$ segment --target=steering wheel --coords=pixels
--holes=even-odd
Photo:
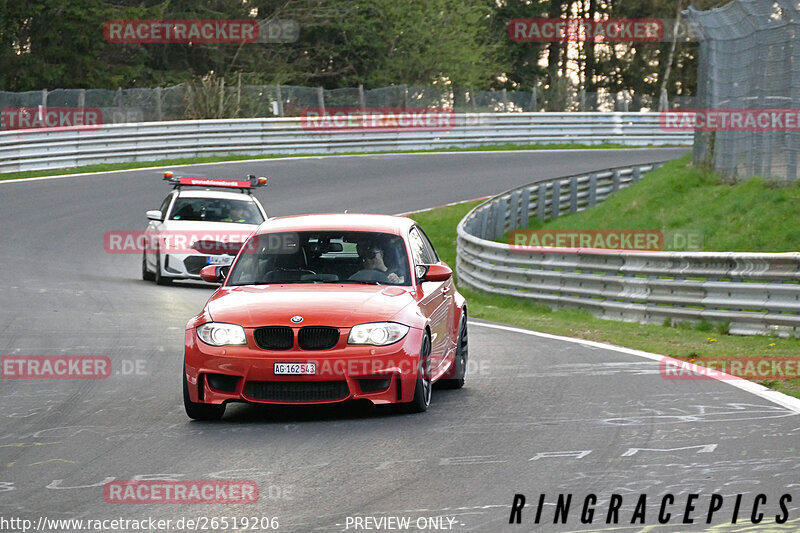
[[[381,281],[385,282],[388,281],[388,276],[390,273],[390,271],[383,271],[376,269],[362,269],[349,277],[348,280],[353,281]]]
[[[298,272],[312,274],[312,275],[316,275],[317,273],[309,269],[303,268],[279,268],[272,271],[285,272]]]

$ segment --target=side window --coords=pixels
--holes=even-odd
[[[164,200],[161,205],[159,209],[161,211],[163,218],[164,216],[165,220],[168,214],[167,211],[169,207],[170,203],[174,196],[173,194],[169,194]]]
[[[415,265],[426,265],[436,263],[435,253],[432,255],[425,242],[418,231],[417,227],[413,227],[409,233],[409,240]]]
[[[422,228],[418,227],[417,228],[425,246],[428,251],[429,256],[432,258],[431,264],[440,262],[440,260],[430,240],[427,236]]]

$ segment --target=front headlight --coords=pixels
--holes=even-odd
[[[409,327],[401,324],[389,322],[382,322],[378,323],[371,323],[356,325],[351,330],[348,339],[348,344],[354,344],[383,346],[392,344],[402,339],[409,331]]]
[[[242,345],[246,344],[246,339],[244,330],[240,325],[221,323],[212,323],[204,324],[196,328],[198,336],[205,343],[213,346],[236,345]]]

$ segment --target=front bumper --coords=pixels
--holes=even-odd
[[[194,328],[188,328],[185,335],[185,368],[190,398],[195,403],[220,404],[231,401],[287,405],[336,403],[354,399],[365,399],[377,404],[412,402],[418,371],[422,330],[411,328],[403,339],[392,345],[381,347],[376,346],[346,345],[349,328],[341,328],[340,339],[334,348],[319,351],[294,348],[286,351],[266,350],[258,347],[253,340],[253,328],[245,328],[248,345],[216,347],[208,345],[198,339]],[[316,375],[275,375],[273,363],[316,363]]]
[[[231,265],[235,256],[229,255],[210,255],[197,253],[195,254],[163,254],[161,259],[162,269],[162,276],[171,278],[192,279],[201,279],[200,272],[202,268],[211,264],[219,266]],[[212,263],[208,261],[217,261]]]

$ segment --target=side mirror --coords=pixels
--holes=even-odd
[[[230,266],[209,265],[202,268],[200,274],[202,280],[211,283],[219,283],[225,280],[227,274]]]
[[[146,216],[148,220],[159,221],[163,221],[164,218],[162,212],[159,210],[150,210],[146,212]]]
[[[452,277],[452,270],[445,265],[434,264],[424,266],[425,270],[424,274],[420,276],[420,271],[416,272],[420,281],[424,281],[441,282],[446,281]]]

